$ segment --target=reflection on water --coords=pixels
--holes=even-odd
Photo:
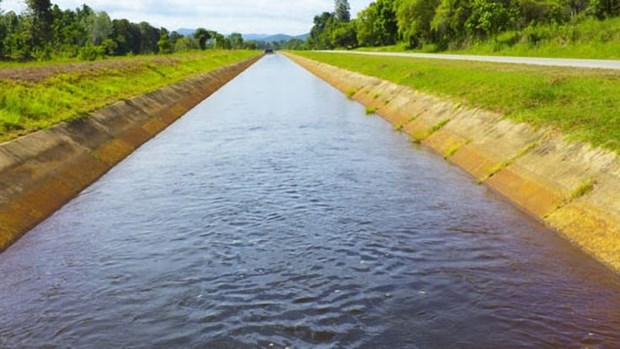
[[[265,58],[146,145],[0,257],[0,347],[85,347],[314,348],[615,348],[620,347],[620,283],[616,277],[485,188],[475,185],[463,172],[421,149],[416,149],[379,118],[365,117],[363,108],[277,54]]]

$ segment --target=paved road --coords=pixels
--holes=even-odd
[[[440,54],[408,53],[388,52],[373,52],[351,51],[320,51],[325,52],[345,54],[358,54],[365,55],[388,56],[437,59],[452,60],[460,60],[505,63],[522,64],[550,66],[573,67],[578,68],[588,68],[605,69],[620,70],[620,60],[605,60],[583,59],[547,58],[521,57],[495,56],[466,55]]]

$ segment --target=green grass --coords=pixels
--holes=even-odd
[[[314,52],[296,52],[298,55],[387,80],[446,99],[452,102],[498,112],[515,121],[528,123],[536,127],[551,126],[559,129],[572,140],[584,141],[620,153],[620,72],[612,71],[530,66],[521,65],[392,57],[356,56]]]
[[[90,70],[65,73],[58,73],[39,82],[29,82],[13,80],[0,80],[0,142],[38,130],[47,128],[60,122],[76,118],[117,101],[153,91],[165,86],[176,83],[188,78],[260,54],[256,51],[210,51],[205,53],[186,55],[173,55],[164,57],[174,57],[174,61],[158,61],[150,57],[125,58],[121,61],[128,61],[132,64],[124,64],[114,67],[100,67]]]
[[[569,201],[575,200],[587,194],[593,190],[595,185],[596,185],[596,181],[595,180],[590,178],[582,182],[578,187],[573,190],[569,196]]]
[[[357,92],[358,91],[352,88],[348,88],[346,91],[346,94],[349,99],[352,99],[353,97]]]

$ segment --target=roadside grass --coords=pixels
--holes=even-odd
[[[418,49],[409,50],[404,43],[381,47],[365,47],[356,49],[361,51],[382,52],[442,53],[534,57],[596,59],[620,59],[620,17],[603,20],[592,18],[584,18],[576,22],[561,25],[551,24],[528,27],[519,31],[506,31],[488,40],[455,44],[450,44],[448,49],[440,49],[437,45],[431,44]]]
[[[514,121],[527,123],[536,127],[549,126],[559,129],[571,140],[582,141],[620,153],[620,71],[548,67],[464,61],[455,61],[394,57],[364,56],[298,51],[298,55],[353,71],[387,80],[458,103],[497,112]]]
[[[47,128],[61,122],[82,116],[87,113],[118,101],[156,90],[202,73],[258,55],[258,51],[211,51],[204,53],[189,55],[171,55],[165,57],[175,57],[175,61],[158,61],[147,57],[125,58],[132,63],[113,67],[98,67],[94,62],[93,69],[55,74],[39,82],[31,82],[6,79],[0,80],[0,141],[5,141],[38,130]]]

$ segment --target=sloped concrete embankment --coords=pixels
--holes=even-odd
[[[291,59],[363,104],[376,108],[378,113],[397,128],[408,134],[414,141],[422,143],[471,174],[479,182],[487,185],[508,198],[521,208],[543,221],[594,257],[616,271],[620,273],[620,158],[613,153],[578,143],[566,141],[562,135],[552,129],[535,129],[525,124],[520,124],[507,120],[500,115],[481,110],[466,108],[386,81],[352,72],[289,54]]]
[[[81,118],[40,131],[0,145],[0,252],[71,199],[140,146],[258,60],[259,56],[184,81],[148,94],[115,103]]]

